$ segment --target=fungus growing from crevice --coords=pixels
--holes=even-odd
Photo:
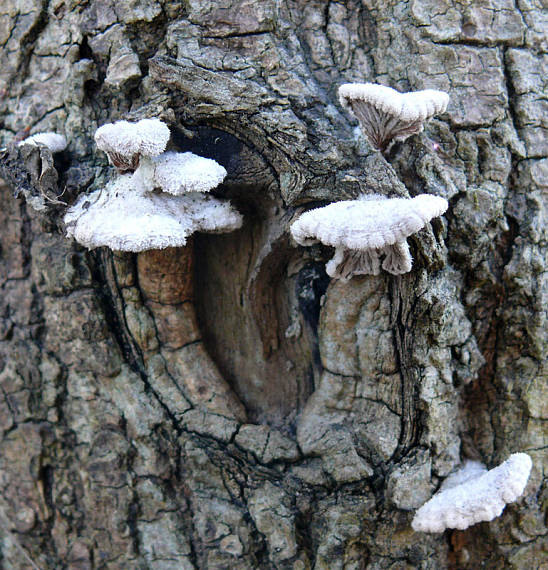
[[[134,124],[123,121],[101,127],[94,136],[122,174],[101,189],[82,198],[65,213],[67,235],[88,248],[107,246],[116,251],[140,252],[145,250],[184,246],[189,236],[198,231],[217,233],[229,232],[241,227],[242,217],[228,202],[202,194],[217,186],[225,178],[226,170],[214,161],[188,153],[163,152],[169,137],[169,128],[157,119],[146,119]],[[130,140],[133,133],[136,140]]]
[[[22,193],[27,203],[34,209],[47,215],[51,208],[58,206],[66,207],[65,203],[58,198],[64,193],[59,191],[58,184],[58,173],[55,166],[53,154],[65,151],[67,144],[65,136],[52,132],[45,132],[35,134],[21,141],[17,136],[8,144],[6,148],[0,149],[0,175],[13,189],[15,198]]]
[[[53,132],[41,132],[28,137],[17,144],[20,146],[31,144],[32,145],[42,144],[49,148],[52,153],[58,153],[64,151],[67,146],[67,140],[63,135]]]
[[[440,533],[448,528],[465,529],[479,522],[490,521],[501,515],[506,505],[517,500],[523,493],[532,468],[532,459],[526,453],[515,453],[499,466],[488,471],[481,463],[474,461],[467,461],[461,469],[446,479],[438,492],[417,511],[412,522],[412,528],[416,531]]]
[[[161,345],[160,349],[171,380],[192,404],[232,419],[245,420],[245,410],[208,355],[201,340],[193,305],[193,247],[187,243],[193,232],[223,233],[238,229],[242,224],[242,217],[228,201],[203,194],[220,184],[226,175],[225,169],[214,161],[187,153],[163,152],[170,136],[168,127],[157,119],[147,119],[134,124],[123,121],[101,127],[95,137],[99,147],[107,152],[120,174],[104,187],[80,198],[67,212],[64,219],[68,236],[90,249],[107,245],[111,250],[138,253],[137,262],[138,283],[146,305],[153,316]],[[159,379],[154,376],[148,379],[161,396],[173,402],[170,387],[166,388]],[[173,268],[177,262],[181,264],[180,271]],[[184,406],[176,413],[184,413]]]
[[[338,92],[341,105],[357,118],[363,133],[371,145],[377,150],[384,151],[393,140],[403,140],[410,136],[423,130],[423,124],[434,116],[445,111],[449,101],[449,96],[445,92],[434,90],[427,90],[405,93],[401,93],[391,88],[381,85],[369,83],[361,84],[355,83],[340,85]]]
[[[431,219],[444,213],[448,206],[447,201],[441,197],[424,194],[411,199],[403,198],[388,199],[378,195],[365,196],[355,200],[337,202],[304,213],[290,226],[291,234],[298,244],[305,246],[319,242],[335,248],[335,256],[325,265],[328,275],[345,281],[356,275],[372,274],[379,275],[381,265],[381,256],[385,256],[381,266],[389,273],[397,275],[409,272],[412,266],[412,260],[406,238],[422,229]]]
[[[154,118],[141,120],[136,123],[132,123],[125,121],[119,121],[101,126],[95,133],[95,140],[98,148],[106,152],[111,162],[120,173],[133,172],[139,165],[142,156],[151,157],[160,155],[165,149],[170,137],[170,130],[163,122]]]

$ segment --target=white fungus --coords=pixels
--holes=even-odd
[[[440,487],[441,490],[447,490],[458,486],[470,480],[481,476],[488,472],[488,471],[485,465],[479,461],[471,460],[466,460],[464,464],[461,468],[447,476]]]
[[[155,181],[164,191],[174,195],[178,195],[188,192],[206,192],[218,186],[226,176],[226,170],[214,160],[202,157],[189,152],[182,153],[166,152],[152,159],[154,170],[153,176]]]
[[[353,275],[370,274],[377,275],[380,271],[380,257],[384,256],[382,267],[388,272],[396,275],[408,272],[412,266],[412,260],[406,238],[424,227],[427,222],[445,212],[448,206],[447,201],[441,197],[424,194],[411,199],[403,198],[388,199],[377,195],[366,196],[356,200],[336,202],[304,213],[290,226],[291,233],[296,242],[301,245],[310,245],[318,242],[335,247],[335,256],[326,264],[326,272],[332,277],[348,281]]]
[[[132,173],[121,174],[102,189],[81,197],[67,212],[64,219],[69,237],[73,237],[80,243],[89,248],[107,246],[114,250],[135,252],[172,247],[184,246],[189,236],[198,231],[214,233],[228,232],[241,227],[242,217],[228,202],[202,194],[218,185],[224,178],[227,171],[213,160],[186,153],[167,152],[151,158],[153,145],[149,144],[146,151],[148,155],[143,154],[140,166]],[[136,122],[136,126],[144,123],[149,131],[160,131],[152,120]],[[106,124],[102,129],[101,141],[110,137]],[[164,148],[170,133],[168,129],[168,136],[163,136]],[[126,135],[131,129],[122,129]],[[124,149],[131,148],[128,141]]]
[[[131,123],[127,121],[119,121],[104,125],[95,132],[95,140],[98,148],[106,152],[111,162],[121,173],[132,172],[139,166],[141,156],[156,156],[161,154],[165,149],[170,137],[169,127],[158,119],[144,119],[136,123]]]
[[[241,227],[242,217],[229,203],[200,193],[193,193],[179,197],[161,193],[141,192],[135,183],[134,175],[128,174],[119,177],[104,188],[80,199],[67,213],[64,220],[67,226],[67,235],[74,238],[87,248],[106,246],[114,250],[136,252],[152,249],[160,249],[185,245],[189,236],[197,231],[201,231],[218,233],[231,231]]]
[[[22,146],[28,144],[33,145],[42,144],[48,147],[52,153],[56,153],[64,151],[67,146],[67,140],[63,135],[53,132],[42,132],[33,135],[20,142],[18,146]]]
[[[372,146],[379,150],[384,151],[392,140],[403,140],[408,137],[423,130],[423,123],[437,114],[443,113],[446,109],[449,101],[449,96],[445,92],[434,90],[427,90],[405,93],[401,93],[391,88],[381,85],[369,83],[361,84],[341,84],[338,92],[341,105],[358,119],[362,131]]]
[[[479,522],[490,521],[502,514],[506,504],[516,501],[523,493],[529,477],[532,466],[532,459],[526,453],[517,453],[511,455],[507,460],[497,467],[488,471],[480,462],[467,461],[461,470],[448,477],[437,493],[417,511],[412,522],[412,528],[416,531],[435,533],[442,533],[446,528],[465,529]]]

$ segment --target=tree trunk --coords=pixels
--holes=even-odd
[[[548,300],[546,84],[546,15],[539,0],[487,0],[475,3],[423,0],[405,2],[293,0],[190,0],[184,3],[167,0],[4,0],[0,12],[0,139],[5,144],[30,132],[52,130],[67,134],[69,149],[36,172],[16,154],[3,162],[0,219],[0,568],[83,569],[279,568],[306,569],[546,568],[547,532],[543,510],[546,505]],[[115,175],[93,143],[94,129],[108,121],[160,116],[171,127],[173,148],[213,158],[227,168],[228,178],[215,194],[231,199],[246,219],[241,230],[222,236],[199,235],[188,247],[155,254],[120,254],[103,248],[89,252],[64,237],[62,218],[65,206]],[[414,263],[411,273],[330,281],[325,272],[329,247],[296,248],[289,238],[289,222],[309,207],[355,196],[361,192],[401,197],[429,192],[449,199],[449,211],[409,240]],[[411,531],[413,513],[465,458],[479,459],[491,468],[518,450],[529,453],[535,465],[524,496],[493,522],[435,536]],[[403,91],[437,87],[451,94],[449,111],[406,142],[394,144],[385,155],[371,150],[337,100],[338,85],[355,81],[379,82]],[[56,173],[58,198],[50,193]]]

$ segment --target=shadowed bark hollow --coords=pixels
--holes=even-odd
[[[546,85],[547,17],[539,0],[455,3],[444,0],[379,1],[121,0],[5,0],[0,8],[0,148],[0,313],[0,568],[81,569],[292,568],[339,569],[544,568],[547,556],[546,523],[548,298]],[[197,235],[184,247],[133,255],[100,248],[90,253],[64,237],[63,212],[79,195],[101,188],[116,173],[92,141],[95,129],[108,121],[160,117],[172,129],[170,148],[216,159],[229,173],[214,195],[231,199],[244,217],[242,229],[227,235]],[[354,277],[346,283],[329,279],[324,269],[334,250],[323,246],[295,247],[288,225],[306,208],[371,192],[391,197],[432,193],[449,199],[449,211],[408,240],[414,263],[409,274]],[[479,459],[491,468],[518,450],[529,453],[535,466],[523,497],[493,522],[435,536],[411,531],[413,514],[465,458]],[[337,99],[337,87],[344,82],[378,82],[403,91],[433,88],[450,93],[448,112],[428,123],[424,132],[387,148],[384,155],[371,149]],[[25,152],[11,143],[46,129],[66,134],[69,148],[53,158],[42,148]]]

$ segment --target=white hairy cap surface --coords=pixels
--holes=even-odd
[[[401,93],[389,87],[381,85],[369,83],[362,84],[358,83],[342,84],[338,89],[340,104],[353,114],[352,102],[361,101],[368,103],[379,110],[389,115],[395,116],[406,122],[425,121],[437,114],[443,113],[446,109],[450,98],[447,93],[441,91],[429,89],[415,92]]]
[[[162,249],[167,247],[184,246],[189,236],[195,232],[221,233],[238,229],[242,223],[242,216],[226,201],[222,201],[206,195],[197,193],[190,193],[184,196],[175,196],[140,191],[132,174],[127,174],[119,177],[104,188],[87,196],[83,196],[67,212],[64,219],[67,229],[67,234],[89,249],[106,245],[113,250],[136,252],[152,249]]]
[[[61,152],[67,148],[67,140],[63,135],[53,132],[42,132],[33,135],[20,142],[18,146],[29,144],[33,145],[42,144],[48,147],[52,153],[56,153]]]
[[[440,533],[448,528],[465,529],[479,522],[490,521],[501,515],[505,505],[518,499],[523,493],[532,468],[532,459],[526,453],[516,453],[496,468],[487,471],[475,462],[467,462],[462,470],[453,475],[453,479],[417,511],[412,522],[412,528],[416,531]]]
[[[156,156],[162,153],[165,149],[170,137],[169,127],[158,119],[144,119],[133,124],[127,121],[119,121],[101,126],[95,133],[95,140],[98,148],[108,153],[115,153],[125,157],[130,157],[134,155]]]
[[[218,186],[224,179],[227,173],[225,169],[214,160],[202,157],[189,152],[182,153],[166,152],[153,159],[154,167],[154,180],[164,191],[174,195],[178,195],[189,192],[206,192]]]
[[[377,249],[403,241],[410,235],[420,230],[428,221],[444,213],[449,203],[443,198],[425,193],[414,198],[397,198],[389,199],[375,195],[362,199],[336,202],[304,213],[291,225],[290,231],[296,242],[301,245],[310,245],[318,240],[326,245],[358,250]]]
[[[444,491],[462,484],[469,480],[474,479],[488,472],[488,471],[485,465],[478,461],[471,460],[467,460],[461,468],[455,472],[450,474],[443,482],[439,489]]]

